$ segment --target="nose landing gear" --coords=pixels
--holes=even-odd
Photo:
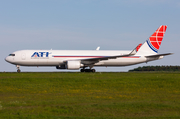
[[[17,69],[17,72],[20,73],[21,72],[20,67],[19,65],[16,65]]]

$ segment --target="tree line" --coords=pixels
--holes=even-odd
[[[129,70],[129,72],[134,71],[180,71],[180,66],[144,66],[142,67],[135,68],[131,70]]]

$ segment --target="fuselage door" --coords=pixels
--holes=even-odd
[[[26,54],[24,53],[22,53],[22,60],[25,60],[26,58]]]

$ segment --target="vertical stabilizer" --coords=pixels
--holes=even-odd
[[[157,54],[159,49],[164,35],[166,31],[167,27],[166,25],[161,25],[149,38],[140,48],[137,53],[137,55],[152,55]]]

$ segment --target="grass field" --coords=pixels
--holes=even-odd
[[[0,119],[8,118],[9,119],[23,119],[25,118],[30,119],[45,118],[49,119],[64,118],[68,118],[72,119],[77,118],[83,119],[86,118],[90,119],[113,118],[113,119],[118,118],[129,119],[133,118],[161,119],[180,118],[180,72],[143,72],[139,73],[135,72],[127,73],[61,73],[55,72],[57,73],[0,73]]]

